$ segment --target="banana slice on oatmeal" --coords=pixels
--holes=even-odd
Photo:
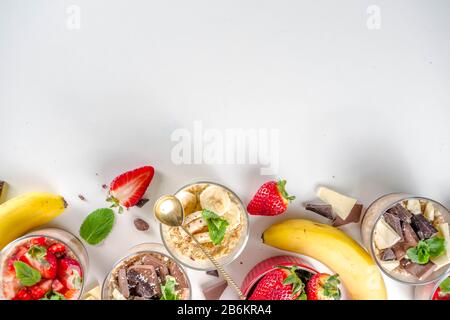
[[[184,220],[184,224],[185,226],[189,224],[193,221],[202,217],[202,211],[196,211],[186,216]]]
[[[207,225],[206,221],[202,218],[199,218],[189,223],[186,227],[188,231],[192,234],[193,234],[200,231],[206,227]]]
[[[202,208],[212,211],[217,214],[221,216],[229,210],[231,202],[230,198],[226,190],[222,187],[213,185],[206,188],[200,195],[200,203]]]
[[[186,191],[182,190],[176,194],[176,196],[180,201],[183,207],[185,214],[188,215],[195,211],[197,204],[197,197],[193,193]]]
[[[202,244],[210,243],[212,242],[210,238],[209,232],[203,232],[194,235],[198,241]]]
[[[235,203],[231,203],[230,205],[230,209],[223,215],[223,218],[230,224],[227,228],[227,232],[235,229],[240,225],[241,221],[241,214],[239,208]]]

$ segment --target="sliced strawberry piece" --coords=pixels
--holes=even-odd
[[[145,193],[154,175],[154,168],[151,166],[145,166],[140,168],[124,173],[114,179],[111,184],[109,192],[110,196],[106,201],[113,202],[112,207],[119,207],[119,213],[123,210],[121,206],[128,208],[136,205]]]
[[[22,288],[12,300],[33,300],[33,298],[30,292],[25,288]]]
[[[44,246],[33,245],[19,260],[26,263],[40,272],[42,277],[48,279],[53,279],[56,277],[57,269],[57,259],[55,255],[47,250]]]
[[[74,289],[70,289],[72,290],[68,290],[64,293],[64,297],[69,300],[72,299],[77,296],[77,295],[79,291],[80,290]]]
[[[341,296],[341,292],[339,288],[340,281],[338,275],[331,275],[324,273],[315,274],[308,282],[306,288],[307,296],[308,300],[340,300]]]
[[[62,283],[57,279],[55,279],[52,284],[52,291],[60,293],[63,293],[67,290],[66,289]]]
[[[34,300],[38,300],[44,297],[48,291],[49,292],[52,288],[52,280],[44,280],[29,288],[29,290]]]
[[[31,245],[35,245],[46,246],[46,238],[44,237],[38,237],[31,239],[30,242]]]
[[[81,289],[83,280],[83,276],[82,271],[80,265],[76,260],[69,258],[64,258],[59,260],[58,261],[58,279],[62,284],[66,288],[70,290],[74,289],[79,290]]]
[[[65,255],[66,251],[66,247],[63,244],[59,243],[55,243],[48,248],[48,252],[50,252],[54,254],[55,256],[59,258]]]
[[[278,215],[284,213],[287,209],[289,202],[295,199],[295,196],[289,196],[285,189],[286,180],[277,181],[271,181],[267,182],[261,186],[246,208],[248,212],[253,215],[260,215],[271,216]]]

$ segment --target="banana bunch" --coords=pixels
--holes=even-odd
[[[275,224],[270,227],[264,232],[262,237],[265,244],[281,249],[294,252],[315,258],[329,267],[333,272],[338,273],[351,298],[357,300],[381,300],[387,298],[385,286],[382,276],[375,263],[368,253],[355,241],[337,228],[307,220],[299,219],[292,219]]]
[[[34,192],[21,195],[0,204],[0,250],[9,243],[22,235],[28,231],[41,225],[47,223],[62,213],[67,206],[67,204],[63,197],[48,193],[40,193]]]

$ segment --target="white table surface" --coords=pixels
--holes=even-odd
[[[246,203],[260,184],[273,177],[261,176],[257,165],[174,165],[170,157],[172,132],[180,127],[190,130],[197,119],[207,128],[223,130],[227,128],[271,128],[280,130],[280,168],[277,176],[288,179],[288,191],[298,196],[285,215],[274,217],[251,217],[251,237],[244,253],[227,269],[239,283],[254,264],[280,252],[261,243],[260,236],[265,227],[288,217],[306,217],[300,203],[314,198],[314,188],[319,184],[329,185],[358,199],[366,205],[382,194],[399,191],[430,197],[450,207],[450,41],[450,2],[446,0],[255,1],[121,1],[103,0],[37,1],[0,0],[0,178],[11,183],[11,196],[30,191],[50,191],[63,194],[71,206],[51,224],[76,233],[84,217],[94,209],[105,206],[105,191],[100,187],[122,171],[150,163],[155,166],[157,173],[148,191],[151,202],[142,209],[134,208],[119,217],[111,235],[101,246],[88,248],[91,263],[90,278],[101,280],[114,262],[131,246],[144,242],[160,242],[158,226],[151,213],[152,204],[159,195],[173,192],[186,183],[203,179],[221,182],[236,191]],[[195,299],[202,299],[201,286],[217,280],[201,272],[189,271]],[[412,289],[386,279],[390,299],[412,299]],[[68,29],[66,8],[74,3],[81,11],[80,29]],[[370,29],[366,26],[369,5],[377,5],[381,12],[380,29]],[[145,218],[152,225],[147,233],[136,232],[132,220],[137,216]],[[350,225],[342,228],[359,241],[359,225]],[[235,298],[229,288],[223,298]],[[78,199],[78,193],[86,196],[86,203]]]

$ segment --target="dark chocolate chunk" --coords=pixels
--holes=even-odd
[[[405,222],[403,222],[402,229],[403,233],[404,243],[409,247],[414,247],[418,244],[419,240],[419,239],[417,236],[417,235],[409,223]]]
[[[206,300],[219,300],[228,285],[226,281],[221,281],[219,282],[204,288],[202,290]]]
[[[123,268],[118,271],[118,285],[120,293],[126,298],[128,299],[130,295],[128,284],[126,271],[125,268]]]
[[[392,249],[396,257],[396,260],[400,260],[404,258],[406,256],[406,252],[409,247],[408,245],[403,242],[398,242],[390,249]]]
[[[147,231],[149,228],[149,224],[145,221],[143,219],[137,218],[135,219],[134,220],[134,224],[137,230],[142,231]]]
[[[103,184],[102,187],[103,189],[107,189],[109,187],[105,184]]]
[[[411,219],[411,225],[414,230],[418,236],[420,240],[423,240],[428,239],[434,236],[438,233],[438,230],[421,214],[416,214],[418,215],[414,215]]]
[[[429,263],[423,265],[415,263],[408,259],[403,259],[400,261],[400,265],[409,273],[415,277],[420,280],[426,278],[432,274],[436,266],[433,262],[427,262]]]
[[[384,218],[387,224],[391,227],[392,227],[395,232],[401,237],[401,242],[403,239],[403,234],[401,222],[400,218],[396,215],[390,212],[386,212],[384,215]]]
[[[140,208],[142,208],[149,200],[150,199],[142,198],[137,202],[136,206]]]
[[[396,260],[396,256],[393,250],[394,249],[389,248],[387,249],[386,249],[381,252],[380,259],[383,261],[391,261]]]
[[[337,215],[333,221],[333,226],[337,227],[351,223],[358,223],[360,219],[363,207],[362,204],[355,204],[351,211],[345,220],[344,220],[338,216]]]
[[[157,258],[150,254],[146,254],[141,260],[142,264],[145,265],[150,265],[154,266],[155,270],[156,270],[158,275],[162,282],[164,282],[167,275],[169,275],[169,271],[167,265],[164,261]]]
[[[159,297],[161,294],[161,284],[157,275],[156,271],[154,267],[150,265],[137,265],[129,268],[127,272],[127,276],[128,282],[133,289],[137,296],[140,296],[149,299],[156,296]]]
[[[188,288],[188,286],[185,275],[183,273],[180,269],[175,263],[171,262],[168,267],[170,275],[174,277],[177,281],[180,288]]]
[[[207,274],[211,276],[218,277],[219,277],[219,274],[217,270],[209,270],[211,271],[206,271]]]
[[[402,221],[407,222],[409,223],[413,214],[405,208],[399,203],[386,211],[395,215]]]
[[[332,220],[333,218],[333,212],[332,207],[333,206],[329,205],[310,204],[309,203],[305,205],[305,209],[316,213],[328,219]]]
[[[79,194],[78,196],[80,200],[85,201],[86,201],[86,199],[83,195]]]

